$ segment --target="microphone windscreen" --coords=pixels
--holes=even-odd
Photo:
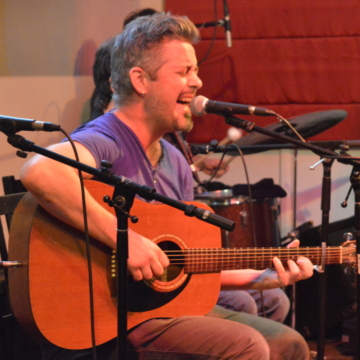
[[[205,108],[206,102],[209,100],[205,97],[200,95],[198,95],[191,100],[190,105],[190,109],[192,114],[196,116],[202,116],[206,114]]]

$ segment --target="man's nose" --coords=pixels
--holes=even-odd
[[[194,88],[199,89],[203,86],[202,80],[200,78],[197,73],[193,73],[193,74],[189,80],[188,84],[189,86]]]

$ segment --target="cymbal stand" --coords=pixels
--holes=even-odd
[[[297,237],[296,225],[297,209],[297,167],[298,153],[298,149],[294,149],[294,172],[293,177],[294,175],[293,184],[293,230],[289,233],[289,237],[292,241],[296,239]],[[291,327],[295,329],[296,325],[296,284],[295,282],[292,286],[291,295],[292,299],[291,300]]]
[[[294,148],[294,162],[293,177],[294,175],[293,184],[293,223],[292,230],[288,232],[288,236],[285,240],[281,242],[281,245],[285,245],[297,239],[298,231],[297,233],[296,227],[297,205],[297,171],[298,149]],[[290,305],[290,312],[291,316],[290,321],[290,326],[295,329],[296,325],[296,282],[290,286],[291,290],[289,291]]]
[[[360,285],[359,287],[360,281],[360,248],[360,165],[354,165],[350,178],[351,185],[354,192],[355,199],[354,220],[354,231],[356,242],[357,266],[357,274],[356,278],[357,292],[357,310],[359,313],[360,305]],[[357,342],[358,346],[356,359],[360,360],[360,352],[359,348],[360,340],[360,317],[358,312],[357,317]]]
[[[331,199],[331,167],[334,160],[326,158],[322,160],[323,168],[323,178],[322,185],[321,206],[322,213],[321,232],[321,237],[323,250],[328,245],[329,229],[329,218]],[[326,281],[325,262],[321,266],[316,269],[319,274],[319,295],[318,299],[319,309],[319,332],[317,346],[317,360],[321,360],[324,359],[325,345],[325,334],[326,326],[325,328],[326,316]]]

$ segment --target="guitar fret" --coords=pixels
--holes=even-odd
[[[212,271],[213,271],[217,269],[219,265],[218,263],[218,259],[216,251],[213,249],[211,249],[211,257],[210,269],[212,269]],[[211,266],[213,264],[215,264],[215,266],[213,269]]]
[[[209,257],[208,253],[208,249],[202,249],[201,266],[201,272],[205,273],[207,269],[208,257]]]
[[[199,272],[202,273],[204,272],[204,267],[206,264],[206,251],[203,250],[205,249],[200,249],[199,252]]]
[[[247,268],[251,268],[249,262],[249,255],[247,258]],[[249,250],[249,246],[247,249]]]
[[[240,258],[239,265],[240,268],[243,268],[243,253],[244,252],[240,251],[240,256],[241,254]]]
[[[287,258],[290,259],[290,255],[291,257],[290,252],[290,248],[286,248],[288,249],[287,254]]]
[[[224,259],[222,255],[221,258],[221,268],[224,268]],[[220,270],[222,269],[217,269]],[[218,251],[219,253],[219,250]]]
[[[218,254],[219,252],[221,256],[221,264],[219,269],[217,270],[221,271],[222,269],[226,269],[224,261],[225,259],[224,260],[225,252],[227,250],[223,250],[223,252],[222,252],[218,250]]]
[[[196,254],[194,266],[195,266],[196,272],[197,273],[201,272],[201,266],[202,268],[201,259],[201,249],[198,249],[196,253],[194,254]]]
[[[321,257],[320,251],[318,251],[317,254],[317,264],[320,265],[321,263],[321,259],[320,261]]]
[[[194,262],[195,272],[198,273],[200,272],[201,264],[201,263],[199,264],[200,251],[202,250],[198,249],[197,250],[195,253],[195,260]]]
[[[205,258],[202,262],[202,270],[203,272],[207,272],[207,268],[208,264],[207,266],[209,259],[208,261],[209,257],[209,250],[207,249],[203,249],[203,251]]]
[[[207,252],[207,257],[206,257],[207,259],[205,263],[205,271],[208,272],[209,272],[210,268],[210,264],[211,265],[213,260],[212,257],[212,249],[209,249],[205,252]]]
[[[203,270],[204,272],[208,272],[209,270],[209,265],[211,262],[211,249],[207,249],[206,251],[205,249],[205,254],[206,256],[204,264],[204,268]]]
[[[185,251],[184,249],[184,254],[185,264],[184,269],[185,273],[190,273],[192,260],[191,259],[191,250],[190,252],[187,248]]]
[[[341,265],[343,259],[342,258],[342,247],[339,252],[339,259],[338,262],[339,260]]]
[[[230,254],[228,250],[227,257],[227,269],[231,269],[230,262]]]
[[[205,252],[205,258],[203,270],[204,272],[208,272],[208,264],[209,264],[211,260],[210,249],[206,249]]]

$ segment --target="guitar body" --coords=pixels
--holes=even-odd
[[[90,316],[87,257],[83,233],[56,219],[39,206],[35,199],[29,193],[24,196],[13,215],[10,233],[9,248],[9,259],[22,262],[22,267],[9,269],[9,282],[10,298],[14,313],[20,324],[33,336],[39,339],[46,340],[58,346],[70,349],[81,349],[91,347]],[[220,274],[185,274],[181,271],[169,281],[155,281],[154,283],[134,282],[129,275],[128,329],[148,319],[159,317],[176,317],[184,315],[205,315],[216,303],[220,287]],[[164,205],[154,205],[135,200],[130,213],[139,217],[139,223],[129,225],[134,230],[151,239],[160,245],[165,243],[178,248],[216,248],[221,247],[220,230],[213,226],[193,218],[189,218],[174,208]],[[112,250],[94,239],[91,239],[91,250],[94,295],[95,331],[97,346],[117,336],[117,299],[112,290],[111,270]],[[87,181],[87,188],[95,199],[109,211],[114,210],[102,201],[103,196],[113,194],[113,187],[94,181]],[[207,208],[204,204],[195,203],[198,207]]]

